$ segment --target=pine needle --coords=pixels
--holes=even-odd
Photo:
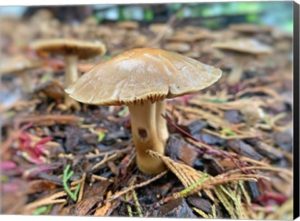
[[[248,193],[245,188],[244,183],[245,182],[241,181],[239,183],[239,188],[240,186],[243,196],[244,194],[245,200],[247,205],[250,206],[251,204],[251,199]]]
[[[129,203],[126,205],[126,206],[128,214],[129,217],[133,217],[133,214],[132,209]],[[129,198],[129,193],[125,194],[125,199],[128,203],[130,199]]]
[[[229,214],[232,219],[237,219],[237,217],[234,211],[235,211],[235,208],[234,207],[230,202],[226,196],[223,190],[220,186],[216,186],[214,190],[214,191],[218,198],[225,208]]]
[[[138,214],[139,217],[143,217],[142,209],[140,204],[138,200],[137,194],[136,193],[134,189],[132,192],[133,199],[135,204],[136,210]]]
[[[191,185],[184,189],[178,193],[174,193],[174,197],[177,198],[183,198],[187,196],[192,192],[194,193],[196,188],[203,184],[209,177],[207,174],[204,174],[199,180],[195,182]]]
[[[193,210],[199,214],[201,216],[206,219],[209,219],[211,217],[203,211],[197,208],[193,207]]]

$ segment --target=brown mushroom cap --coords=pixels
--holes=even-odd
[[[104,63],[99,64],[81,77],[76,83],[69,87],[66,91],[71,97],[78,101],[91,104],[106,105],[114,105],[129,104],[138,102],[142,102],[147,99],[153,102],[166,98],[170,98],[201,90],[215,83],[221,76],[221,70],[199,62],[195,60],[179,54],[159,49],[147,48],[139,48],[130,50],[119,55]]]
[[[271,52],[271,48],[255,40],[251,39],[239,39],[235,40],[231,40],[229,41],[216,43],[212,45],[214,47],[220,49],[237,52],[251,54],[256,55],[263,54],[267,54]]]
[[[232,24],[234,25],[230,25],[229,29],[235,31],[243,33],[255,34],[256,33],[270,33],[272,30],[272,28],[267,26],[252,24]]]
[[[122,21],[124,22],[119,22],[117,23],[117,27],[122,28],[128,30],[133,30],[138,28],[139,26],[138,22],[132,21]]]
[[[49,54],[70,55],[77,55],[79,59],[85,59],[93,57],[98,55],[102,55],[106,53],[106,49],[105,45],[101,42],[88,42],[79,40],[71,39],[46,39],[44,40],[40,40],[35,42],[31,44],[31,48],[37,51],[37,53],[44,54],[51,53]]]
[[[5,74],[18,74],[31,70],[35,69],[42,66],[42,62],[37,60],[31,60],[22,56],[19,56],[0,62],[0,75]]]
[[[168,36],[172,35],[173,31],[171,27],[164,23],[157,23],[155,24],[151,24],[149,27],[149,29],[150,31],[155,33],[156,34],[163,32],[166,32],[167,37]]]
[[[171,51],[183,53],[183,52],[187,52],[191,50],[191,46],[187,43],[181,42],[172,42],[170,43],[166,43],[164,46],[165,49]]]

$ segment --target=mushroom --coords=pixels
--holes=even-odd
[[[215,49],[216,48],[223,50],[227,53],[230,53],[234,58],[236,62],[236,66],[228,78],[228,83],[229,85],[233,85],[237,84],[240,80],[242,76],[243,70],[249,61],[249,60],[253,60],[253,58],[258,58],[258,56],[266,55],[267,54],[271,53],[271,48],[255,40],[249,39],[236,39],[238,40],[234,40],[216,43],[212,45]]]
[[[135,30],[139,28],[139,26],[138,22],[132,21],[121,21],[123,22],[118,22],[117,25],[117,27],[122,29],[129,30]]]
[[[238,37],[238,33],[234,31],[227,29],[222,30],[214,31],[212,34],[213,38],[218,41],[224,41],[236,39]]]
[[[267,33],[271,33],[272,29],[272,28],[268,26],[252,24],[243,23],[241,24],[234,24],[229,26],[229,29],[234,31],[246,34],[250,34]]]
[[[272,44],[273,40],[271,36],[270,35],[272,31],[272,27],[264,25],[241,23],[243,24],[234,24],[229,26],[229,30],[231,30],[239,34],[240,35],[247,37],[255,37],[255,39],[268,44]]]
[[[149,30],[154,33],[157,34],[159,34],[163,32],[164,33],[166,37],[171,36],[173,33],[173,29],[168,25],[164,23],[155,23],[157,24],[152,24],[149,26]]]
[[[182,42],[173,42],[169,43],[166,43],[164,46],[165,49],[168,50],[176,52],[183,53],[187,52],[191,50],[191,46],[189,44]]]
[[[65,78],[64,87],[67,88],[78,79],[78,74],[77,65],[78,59],[86,59],[100,55],[104,55],[106,51],[106,48],[104,44],[100,42],[89,42],[71,39],[47,39],[43,40],[36,41],[31,44],[31,48],[41,55],[46,54],[60,55],[64,56],[65,60]],[[65,104],[67,108],[73,106],[78,109],[78,104],[73,100],[66,94],[65,99]]]
[[[127,105],[131,116],[131,127],[133,139],[137,154],[137,164],[139,169],[146,174],[155,174],[164,170],[164,163],[159,159],[153,158],[148,154],[148,150],[152,150],[164,155],[165,151],[165,146],[169,135],[167,128],[166,121],[162,116],[165,112],[165,99],[179,96],[198,91],[202,89],[206,88],[216,82],[221,76],[221,70],[220,70],[179,54],[160,49],[148,48],[140,48],[127,51],[103,63],[98,64],[92,69],[77,80],[78,81],[65,91],[74,99],[80,102],[97,105]]]
[[[185,32],[176,32],[175,34],[166,38],[167,41],[170,42],[180,42],[191,43],[195,41],[194,36],[191,34],[189,34]]]
[[[205,30],[196,30],[198,31],[190,32],[177,32],[172,36],[171,36],[166,39],[171,42],[180,42],[193,43],[195,42],[213,38],[213,35],[209,32]]]
[[[196,29],[192,31],[192,30],[181,32],[176,32],[174,35],[170,36],[166,39],[168,41],[167,42],[164,48],[168,50],[170,50],[183,53],[185,52],[197,50],[198,49],[195,49],[200,47],[202,53],[202,51],[203,45],[207,45],[208,41],[206,40],[212,39],[213,35],[207,31],[202,29]]]
[[[201,55],[200,51],[198,50],[192,50],[194,51],[189,51],[183,54],[186,56],[191,58],[198,59]]]
[[[19,76],[22,80],[23,90],[28,93],[32,92],[33,89],[31,81],[28,75],[28,72],[32,70],[36,69],[42,66],[42,62],[37,60],[31,60],[27,58],[20,56],[18,56],[13,58],[6,61],[1,62],[0,67],[0,75],[7,74],[13,74]]]
[[[136,48],[145,46],[147,44],[148,40],[146,36],[137,31],[132,31],[127,33],[126,32],[124,42],[128,48]]]
[[[262,108],[256,103],[254,102],[250,104],[252,105],[246,105],[241,108],[240,111],[243,115],[246,125],[249,128],[254,127],[260,120],[264,119],[265,115],[265,114]]]

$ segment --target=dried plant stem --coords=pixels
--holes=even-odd
[[[132,151],[132,147],[131,146],[123,149],[117,150],[115,150],[109,151],[97,153],[95,154],[91,154],[90,152],[90,154],[85,156],[85,158],[90,159],[94,159],[100,157],[102,157],[106,155],[117,154],[126,153],[130,151],[131,149]]]
[[[109,179],[105,177],[100,176],[92,174],[91,179],[92,182],[96,181],[94,180],[107,181],[113,183],[114,182],[113,179]]]
[[[155,181],[159,179],[164,176],[167,172],[168,171],[164,171],[159,174],[148,180],[147,180],[144,182],[137,184],[136,184],[125,189],[116,193],[110,197],[109,196],[108,201],[110,201],[114,200],[127,193],[130,191],[146,186]]]
[[[28,211],[36,208],[42,206],[61,203],[65,203],[68,202],[64,199],[58,199],[67,195],[65,191],[60,191],[62,192],[58,192],[52,195],[42,199],[36,201],[26,205],[25,207],[25,211]]]
[[[249,166],[241,168],[244,170],[264,170],[277,172],[286,174],[292,177],[293,177],[293,172],[283,168],[279,168],[268,166]],[[232,170],[222,175],[228,176],[226,175],[228,175],[241,172],[241,169],[236,169]]]
[[[93,171],[99,169],[109,161],[112,160],[116,159],[119,155],[118,153],[115,153],[109,156],[106,154],[102,160],[94,165],[91,170]]]
[[[86,174],[87,173],[83,173],[81,180],[80,188],[81,186],[78,197],[77,202],[80,202],[82,200],[85,186]]]

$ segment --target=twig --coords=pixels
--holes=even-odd
[[[106,154],[102,160],[94,165],[91,170],[93,171],[100,168],[100,167],[109,161],[114,159],[118,157],[119,154],[117,153],[115,153],[109,156]]]
[[[165,171],[163,172],[148,180],[147,180],[144,182],[137,184],[136,184],[125,189],[116,193],[109,198],[108,201],[110,201],[114,200],[127,193],[130,191],[135,190],[135,189],[143,187],[150,184],[151,183],[159,179],[164,176],[167,172],[168,171]]]
[[[42,199],[36,201],[26,205],[25,207],[25,211],[31,210],[41,206],[55,204],[60,203],[64,203],[68,202],[64,199],[58,199],[67,195],[64,191],[58,192],[52,195]]]
[[[114,150],[108,151],[95,154],[89,154],[84,157],[87,159],[93,159],[107,155],[110,155],[115,153],[119,154],[121,153],[125,153],[132,149],[131,145],[130,147],[124,148],[126,149]]]
[[[100,176],[93,174],[92,173],[91,180],[93,183],[95,180],[106,181],[113,183],[114,182],[113,179],[109,179],[105,177]]]
[[[81,185],[79,186],[81,186],[78,197],[77,202],[80,202],[82,200],[84,191],[86,177],[86,173],[83,173],[83,175],[81,181]]]

